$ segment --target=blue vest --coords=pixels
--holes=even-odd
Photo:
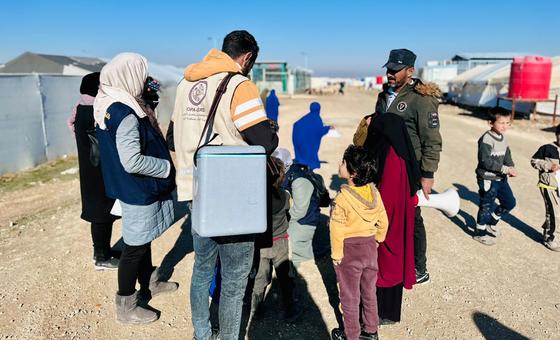
[[[290,192],[292,196],[292,182],[301,177],[305,178],[311,182],[314,187],[309,206],[305,216],[297,221],[300,224],[305,225],[318,226],[320,221],[320,197],[318,189],[315,185],[315,181],[311,178],[309,172],[311,171],[307,166],[295,163],[291,165],[286,174],[282,187]]]
[[[100,161],[107,197],[118,199],[128,204],[135,205],[148,205],[171,193],[175,187],[175,172],[169,151],[166,143],[162,136],[151,125],[148,117],[142,118],[137,117],[139,122],[139,130],[142,155],[168,160],[171,165],[170,175],[164,179],[126,172],[120,161],[116,145],[116,132],[122,120],[130,114],[136,115],[133,109],[122,103],[116,102],[109,106],[107,110],[109,118],[105,117],[106,131],[97,127],[96,131],[100,152]]]

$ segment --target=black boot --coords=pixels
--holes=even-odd
[[[110,251],[102,251],[94,250],[94,260],[95,270],[102,271],[106,270],[113,271],[118,270],[119,260],[111,256]]]
[[[362,340],[377,340],[379,339],[378,332],[373,333],[369,333],[362,330],[359,339]]]
[[[332,340],[345,340],[347,339],[345,334],[343,330],[340,328],[336,328],[331,331],[331,336]]]

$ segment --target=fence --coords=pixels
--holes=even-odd
[[[75,139],[67,127],[66,121],[73,107],[79,98],[80,76],[71,76],[36,74],[17,75],[0,75],[0,174],[19,171],[67,155],[72,155],[76,153]],[[175,94],[175,85],[163,89],[158,112],[162,113],[158,118],[160,124],[167,126],[172,112]]]

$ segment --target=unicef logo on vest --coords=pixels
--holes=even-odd
[[[198,81],[192,88],[189,94],[189,100],[193,105],[197,106],[202,102],[205,97],[207,93],[207,91],[208,85],[206,81]]]

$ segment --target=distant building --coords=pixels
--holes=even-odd
[[[527,53],[509,52],[495,52],[491,53],[462,53],[458,54],[451,58],[451,63],[457,64],[458,75],[477,66],[482,65],[493,64],[505,62],[512,62],[514,57],[518,56],[531,55]]]
[[[257,61],[252,68],[250,75],[251,79],[257,84],[259,90],[268,89],[274,89],[279,93],[285,93],[288,89],[288,73],[287,62],[283,61]]]
[[[449,60],[435,61],[428,61],[425,66],[419,69],[420,78],[425,81],[436,83],[444,93],[450,92],[449,83],[461,74],[472,69],[482,65],[491,65],[505,63],[511,63],[516,56],[527,55],[526,53],[505,52],[488,53],[458,53]]]
[[[447,60],[445,61],[428,61],[424,67],[419,70],[419,74],[421,79],[426,82],[431,82],[436,83],[441,90],[446,94],[449,90],[448,85],[449,81],[456,77],[458,74],[458,65]]]
[[[79,76],[88,74],[88,73],[101,71],[102,67],[105,65],[105,61],[97,58],[83,57],[76,57],[56,55],[38,54],[30,52],[26,52],[21,55],[5,63],[0,69],[0,73],[46,73],[51,74],[74,75]]]
[[[255,82],[259,90],[259,91],[275,89],[278,94],[287,94],[291,95],[297,93],[302,93],[311,87],[311,71],[303,68],[289,68],[287,62],[283,61],[257,61],[253,67],[250,74],[251,80]]]

